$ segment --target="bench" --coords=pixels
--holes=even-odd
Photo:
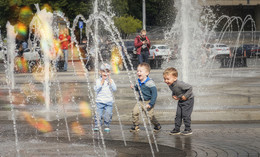
[[[225,68],[240,67],[247,67],[247,58],[244,56],[238,56],[234,57],[230,57],[220,58],[221,65],[220,68]]]

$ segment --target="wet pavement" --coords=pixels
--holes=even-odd
[[[2,63],[0,67],[0,140],[1,144],[0,149],[0,156],[6,157],[19,156],[25,157],[30,156],[36,157],[69,156],[81,157],[86,156],[120,156],[124,157],[137,156],[151,157],[154,150],[154,156],[175,156],[179,157],[186,156],[198,157],[211,156],[230,157],[241,156],[260,157],[260,151],[260,107],[260,59],[255,60],[249,59],[247,68],[218,68],[217,64],[213,66],[213,69],[206,69],[207,72],[195,76],[196,80],[189,81],[193,85],[196,98],[194,110],[192,117],[192,123],[193,135],[189,136],[177,135],[176,137],[168,134],[173,128],[174,119],[176,110],[176,102],[169,98],[171,94],[167,86],[163,83],[162,76],[163,70],[152,70],[151,76],[156,83],[158,90],[158,98],[155,109],[155,115],[163,127],[161,131],[154,134],[156,141],[151,133],[147,134],[144,127],[137,133],[128,132],[131,126],[131,112],[133,107],[136,102],[134,94],[130,88],[130,80],[134,82],[134,77],[130,78],[125,71],[113,76],[119,90],[114,95],[116,100],[115,104],[118,108],[120,119],[123,125],[123,135],[119,124],[119,120],[116,112],[114,112],[110,133],[100,132],[93,132],[91,124],[92,120],[90,115],[84,116],[79,105],[82,101],[87,102],[92,102],[89,90],[92,90],[94,79],[94,72],[89,72],[89,86],[86,81],[86,76],[80,65],[76,63],[76,71],[70,63],[68,72],[58,72],[56,78],[52,79],[50,95],[51,95],[51,110],[47,112],[44,103],[42,77],[31,73],[21,73],[15,74],[15,88],[11,91],[5,83],[5,75]],[[148,136],[152,142],[152,150],[149,144]],[[155,149],[157,141],[159,152]],[[125,137],[126,147],[124,143],[123,137]],[[104,138],[102,142],[102,134]]]
[[[208,156],[233,157],[260,157],[260,140],[259,136],[260,132],[260,123],[239,123],[237,124],[192,124],[193,134],[188,136],[178,135],[169,135],[169,133],[173,127],[173,125],[162,125],[162,130],[154,135],[155,136],[159,152],[157,152],[154,142],[152,142],[154,156],[161,157],[171,156],[184,157],[204,157]],[[82,128],[86,130],[85,134],[81,135],[70,133],[70,141],[68,140],[67,131],[65,128],[55,131],[47,133],[40,133],[26,124],[18,123],[19,153],[22,156],[50,157],[59,156],[75,156],[79,157],[88,156],[105,156],[105,153],[100,135],[100,133],[92,133],[90,124],[82,124]],[[133,133],[129,131],[130,125],[123,125],[123,131],[126,141],[126,145],[125,145],[122,137],[122,133],[118,124],[111,125],[111,132],[107,133],[103,132],[107,156],[111,156],[128,157],[132,156],[141,157],[148,157],[152,156],[151,149],[144,126],[138,133]],[[1,122],[1,144],[0,151],[1,156],[15,156],[16,152],[15,143],[11,122],[8,124]],[[154,141],[151,133],[149,133],[151,140]]]

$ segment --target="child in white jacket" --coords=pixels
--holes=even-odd
[[[96,93],[96,100],[97,110],[97,114],[95,117],[95,126],[94,130],[97,131],[99,130],[97,118],[99,121],[100,126],[102,126],[102,122],[101,119],[103,119],[105,128],[104,131],[106,132],[110,132],[110,130],[109,126],[112,118],[113,110],[113,102],[114,104],[113,93],[111,93],[117,90],[117,89],[116,85],[113,80],[112,80],[110,75],[111,73],[110,69],[111,69],[110,65],[105,63],[100,66],[100,71],[101,77],[96,80],[96,84],[94,87],[94,89]]]

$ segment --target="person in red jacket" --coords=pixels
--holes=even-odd
[[[134,45],[136,48],[139,64],[143,62],[144,62],[148,63],[149,51],[150,45],[150,41],[146,35],[146,30],[141,30],[140,35],[136,36],[134,43]]]
[[[68,63],[68,48],[71,43],[69,42],[71,42],[71,38],[69,34],[68,29],[64,29],[62,33],[60,34],[59,38],[61,46],[62,51],[64,56],[64,69],[62,70],[67,71]]]

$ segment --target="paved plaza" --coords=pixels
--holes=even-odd
[[[158,98],[155,109],[155,114],[162,126],[162,130],[157,133],[147,133],[143,125],[138,133],[131,133],[129,130],[131,126],[131,112],[136,101],[134,93],[130,88],[131,79],[125,70],[113,76],[119,90],[115,93],[115,104],[118,109],[122,126],[122,130],[119,124],[119,120],[115,109],[110,133],[100,132],[93,132],[91,128],[92,117],[84,117],[79,111],[78,105],[81,101],[92,102],[85,73],[78,62],[68,64],[69,68],[67,72],[58,72],[55,79],[51,80],[53,83],[50,94],[52,96],[50,111],[46,111],[42,97],[43,86],[40,78],[31,73],[21,73],[15,74],[15,87],[12,91],[7,87],[5,78],[4,67],[1,63],[0,98],[0,139],[1,143],[0,152],[0,156],[7,157],[17,156],[28,157],[26,156],[40,157],[73,156],[77,157],[90,156],[113,156],[128,157],[132,156],[143,157],[148,157],[152,156],[151,148],[154,152],[154,156],[199,157],[210,156],[231,157],[259,157],[260,155],[260,79],[260,59],[248,59],[248,67],[244,68],[219,68],[217,63],[211,69],[207,69],[200,74],[196,74],[196,79],[190,81],[194,88],[195,98],[195,104],[194,111],[192,115],[192,123],[193,134],[189,136],[178,135],[176,136],[168,135],[174,126],[174,120],[176,109],[176,102],[172,101],[170,91],[163,81],[162,76],[163,69],[152,70],[150,77],[153,78],[156,83],[158,91]],[[45,128],[41,129],[41,125],[33,126],[31,121],[36,121],[40,124],[48,123],[51,129]],[[88,78],[90,86],[93,87],[94,77],[94,72],[90,72]],[[152,145],[149,144],[149,138],[151,139]],[[156,142],[158,147],[159,153],[156,149]],[[75,129],[80,127],[80,131]],[[76,124],[77,127],[72,126]]]

